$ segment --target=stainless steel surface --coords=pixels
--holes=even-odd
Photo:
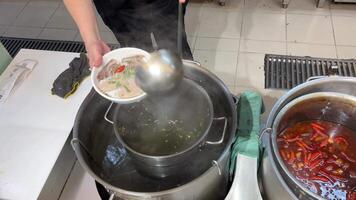
[[[173,52],[166,50],[162,49],[152,53],[149,59],[138,66],[136,72],[136,81],[143,91],[144,91],[148,94],[154,95],[158,95],[169,92],[174,92],[174,90],[180,83],[183,77],[183,66],[182,61],[178,55]]]
[[[307,94],[295,99],[286,105],[278,114],[273,125],[271,138],[273,153],[278,165],[283,171],[283,177],[289,187],[293,189],[294,194],[298,197],[302,197],[308,199],[320,199],[323,198],[311,192],[292,175],[288,170],[279,153],[277,143],[277,135],[281,133],[286,128],[302,121],[319,120],[327,121],[337,123],[355,130],[356,126],[354,122],[356,121],[356,112],[354,108],[356,107],[356,97],[349,95],[332,92],[315,92],[317,93]]]
[[[151,179],[141,176],[131,164],[131,158],[123,152],[124,161],[109,165],[106,160],[109,147],[113,147],[121,149],[116,139],[112,124],[108,123],[103,117],[106,112],[110,102],[102,98],[93,91],[88,96],[83,103],[78,113],[73,130],[73,137],[78,139],[83,142],[90,152],[91,157],[79,143],[73,143],[73,147],[80,163],[89,174],[110,191],[116,194],[119,198],[128,199],[199,199],[207,200],[212,199],[221,199],[227,194],[228,168],[228,163],[230,152],[230,147],[235,136],[237,119],[234,101],[232,96],[227,88],[217,77],[201,67],[196,62],[184,61],[185,76],[194,81],[204,88],[208,93],[212,101],[214,109],[214,113],[218,116],[226,116],[227,120],[227,127],[223,143],[220,145],[207,145],[185,166],[189,168],[189,172],[177,179],[169,179],[164,181]],[[221,124],[214,124],[208,139],[213,141],[218,140],[221,136],[223,125]],[[112,118],[112,113],[108,113],[108,118]],[[213,159],[218,163],[212,164]],[[181,171],[186,170],[183,167]]]
[[[140,171],[149,176],[160,178],[176,174],[179,167],[173,166],[190,160],[199,150],[204,144],[207,139],[214,116],[214,111],[211,99],[206,91],[200,86],[193,81],[183,78],[182,82],[172,95],[156,97],[148,97],[137,103],[117,106],[114,113],[114,127],[115,133],[118,139],[128,152],[135,163],[143,167],[138,167]],[[181,137],[178,137],[175,132],[168,133],[161,128],[174,131],[185,130],[180,132]],[[226,118],[219,116],[218,120],[223,120]],[[190,137],[191,132],[198,137]],[[222,144],[219,141],[212,144]],[[145,145],[150,148],[142,149]],[[194,104],[190,102],[199,102],[199,104]],[[174,145],[178,149],[174,152]],[[224,127],[226,130],[226,119]],[[159,152],[164,154],[156,155]],[[153,153],[150,149],[154,149]]]
[[[289,176],[284,172],[283,168],[278,163],[273,147],[272,148],[273,133],[271,134],[264,134],[262,139],[265,147],[264,154],[259,172],[261,175],[261,188],[264,192],[265,199],[282,199],[284,200],[305,198],[306,199],[315,199],[315,197],[309,195],[305,192],[300,193],[300,187],[293,185],[289,178],[285,178]],[[273,128],[278,115],[286,105],[295,99],[310,94],[320,92],[334,92],[347,95],[356,96],[356,79],[347,77],[327,77],[310,81],[300,85],[288,92],[277,101],[269,115],[266,126],[266,128]],[[353,109],[348,109],[352,112],[353,112]]]
[[[179,57],[182,58],[182,40],[183,24],[183,11],[182,4],[180,1],[178,4],[179,8],[178,6],[178,27],[177,44]]]
[[[218,145],[222,143],[224,140],[226,132],[227,124],[227,118],[225,117],[220,117],[218,118],[213,118],[213,120],[224,120],[224,127],[222,132],[221,137],[219,140],[215,141],[206,141],[206,144],[214,145]]]

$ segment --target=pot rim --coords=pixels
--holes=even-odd
[[[279,124],[286,112],[292,108],[294,106],[306,100],[324,97],[343,100],[343,101],[348,100],[356,102],[356,97],[355,97],[351,95],[334,92],[317,92],[313,93],[307,94],[294,99],[284,106],[277,115],[275,119],[272,127],[271,140],[272,144],[271,148],[273,155],[277,160],[277,164],[282,168],[284,172],[288,177],[290,179],[300,188],[309,195],[317,199],[323,199],[321,196],[312,192],[308,189],[296,179],[294,175],[292,175],[282,159],[280,154],[278,150],[278,145],[276,141],[278,133],[276,131]]]
[[[97,181],[110,191],[116,193],[138,197],[147,197],[147,195],[154,197],[160,196],[168,193],[172,193],[177,192],[185,188],[192,187],[205,176],[214,173],[218,173],[218,167],[214,164],[203,173],[194,179],[180,186],[165,190],[154,192],[144,192],[134,191],[122,189],[111,184],[105,181],[100,177],[96,175],[88,165],[84,159],[81,151],[84,150],[78,143],[73,144],[72,144],[77,158],[82,167]],[[183,60],[183,63],[189,65],[193,68],[199,69],[201,72],[215,80],[218,85],[220,85],[223,91],[229,98],[226,99],[231,106],[232,112],[232,119],[231,130],[235,134],[231,134],[231,139],[229,139],[224,150],[223,151],[217,161],[220,164],[229,154],[230,148],[234,140],[237,127],[237,116],[235,106],[234,108],[233,96],[226,86],[217,76],[201,66],[198,62],[193,61],[189,60]],[[73,129],[73,139],[78,138],[79,128],[79,124],[75,122]],[[77,115],[75,121],[79,121],[80,115],[84,112],[84,108],[80,107]],[[90,93],[91,94],[87,98],[94,96],[96,92],[95,91]]]
[[[211,99],[209,95],[205,90],[204,88],[203,88],[192,80],[188,79],[184,79],[190,84],[193,85],[197,89],[204,95],[208,102],[210,116],[209,119],[208,124],[205,129],[203,134],[201,134],[200,138],[196,140],[196,142],[183,150],[173,154],[157,156],[141,153],[135,150],[128,145],[122,138],[117,126],[116,125],[119,120],[117,118],[120,106],[120,105],[117,106],[114,113],[114,129],[116,137],[124,147],[125,149],[134,154],[145,159],[152,159],[158,160],[169,159],[177,157],[183,155],[188,152],[196,148],[201,144],[203,143],[210,131],[214,116],[214,110],[213,105]],[[153,165],[156,166],[162,166],[160,165]]]

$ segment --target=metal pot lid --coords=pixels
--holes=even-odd
[[[234,109],[232,97],[228,90],[216,76],[210,74],[205,70],[193,64],[191,67],[187,67],[186,71],[190,79],[194,81],[206,90],[210,97],[213,103],[215,116],[226,116],[227,120],[227,133],[221,145],[207,145],[202,147],[195,157],[190,160],[181,170],[185,174],[177,178],[154,179],[140,175],[133,164],[132,160],[116,137],[113,126],[104,119],[105,114],[111,102],[101,97],[94,90],[90,93],[82,105],[77,117],[74,129],[74,138],[73,145],[80,163],[96,180],[107,187],[111,190],[124,192],[132,194],[149,193],[153,195],[162,191],[170,190],[186,184],[194,180],[211,169],[213,165],[218,163],[222,155],[226,154],[233,140],[236,129],[236,111]],[[210,130],[211,132],[209,139],[214,140],[221,137],[220,133],[224,130],[224,121],[216,121],[212,123]],[[110,112],[107,118],[112,119]]]

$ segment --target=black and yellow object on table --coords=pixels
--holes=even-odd
[[[74,58],[70,63],[69,65],[70,67],[61,73],[56,79],[53,84],[52,93],[54,95],[56,95],[65,99],[69,97],[71,95],[76,91],[80,84],[86,77],[90,75],[89,63],[86,54],[82,53],[81,52],[80,57],[78,57]]]

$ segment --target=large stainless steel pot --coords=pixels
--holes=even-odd
[[[210,97],[213,104],[215,114],[219,116],[225,116],[227,120],[226,133],[221,145],[208,145],[199,151],[196,156],[192,157],[181,170],[186,173],[178,179],[158,180],[143,176],[138,173],[132,163],[131,159],[116,138],[112,124],[105,122],[104,116],[108,107],[110,102],[102,98],[94,92],[91,92],[82,104],[77,116],[73,130],[73,136],[72,145],[77,156],[78,160],[83,167],[93,178],[106,187],[109,192],[118,197],[125,199],[200,199],[208,200],[211,199],[223,199],[227,192],[228,172],[228,164],[230,152],[230,147],[235,137],[235,133],[237,124],[236,107],[231,94],[225,85],[214,75],[203,68],[198,64],[193,62],[185,61],[184,66],[185,76],[194,81],[206,90]],[[209,140],[215,141],[220,139],[224,123],[212,124],[209,135]]]
[[[276,148],[275,141],[277,132],[289,123],[294,123],[299,120],[316,119],[323,119],[344,125],[356,131],[355,123],[351,123],[356,120],[356,112],[354,108],[355,104],[354,99],[356,95],[356,79],[343,77],[329,77],[315,80],[305,83],[291,90],[278,100],[270,114],[266,126],[262,133],[261,137],[265,148],[259,172],[260,177],[261,189],[263,196],[267,199],[280,200],[299,199],[320,199],[320,197],[314,194],[309,192],[288,173],[285,167],[278,158],[280,156],[276,152]],[[325,110],[328,100],[334,102],[332,106]],[[297,103],[302,101],[310,103],[305,106]],[[329,96],[325,96],[327,92],[331,92]],[[305,115],[299,113],[306,113],[309,115]],[[323,102],[323,99],[329,99]]]
[[[223,130],[218,141],[207,141],[210,128],[214,120],[220,119],[227,125],[225,116],[220,116],[214,117],[213,106],[210,98],[206,91],[193,81],[184,78],[182,82],[173,95],[154,97],[149,96],[137,103],[121,105],[116,108],[114,115],[114,129],[117,137],[137,166],[137,168],[144,174],[156,178],[163,178],[174,175],[180,177],[180,168],[206,144],[218,145],[222,143],[225,134]],[[177,134],[176,130],[184,130]],[[169,129],[173,130],[167,134]]]

